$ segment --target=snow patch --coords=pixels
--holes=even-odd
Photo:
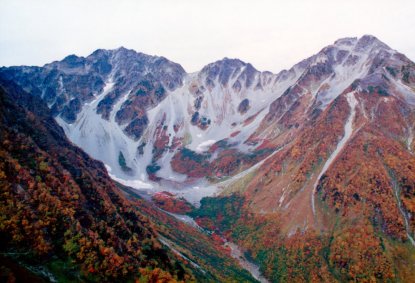
[[[356,63],[352,65],[340,64],[334,66],[334,71],[335,75],[330,77],[323,81],[317,91],[317,101],[321,103],[320,108],[323,109],[342,93],[345,89],[349,87],[356,79],[364,77],[368,72],[368,65],[366,64],[368,59],[368,54],[358,54],[359,59]],[[352,54],[348,56],[352,56]]]
[[[92,101],[84,105],[75,122],[71,124],[66,123],[62,118],[58,117],[55,119],[64,130],[66,135],[70,140],[81,148],[92,157],[99,160],[112,167],[112,174],[118,178],[125,179],[135,179],[136,177],[138,164],[135,158],[137,149],[139,143],[126,136],[122,129],[117,123],[113,121],[114,117],[114,110],[111,114],[111,121],[105,120],[97,112],[98,105],[114,87],[114,82],[110,79],[106,84],[102,92],[98,93]],[[119,164],[119,154],[121,151],[124,155],[127,165],[133,170],[128,173],[122,170]],[[116,106],[121,106],[119,101]],[[123,96],[120,101],[125,100]],[[126,92],[125,96],[129,95]]]
[[[311,201],[312,209],[314,217],[316,215],[315,206],[315,197],[316,189],[321,177],[322,177],[342,150],[349,140],[353,133],[353,122],[355,117],[356,111],[356,107],[358,103],[357,99],[355,97],[354,92],[351,92],[346,95],[347,101],[351,110],[348,118],[344,127],[344,135],[337,145],[336,148],[327,160],[324,165],[314,184],[312,192]]]
[[[183,183],[187,179],[187,175],[181,174],[174,171],[173,170],[171,166],[171,161],[175,153],[173,150],[173,152],[169,152],[164,155],[157,163],[162,164],[161,168],[158,172],[157,170],[156,176],[164,179],[169,180],[176,182]]]
[[[409,126],[408,131],[407,148],[410,153],[413,154],[412,145],[414,137],[414,135],[413,131],[411,127],[410,128]]]
[[[131,187],[137,189],[149,189],[153,188],[153,185],[151,184],[138,179],[134,180],[127,180],[119,178],[111,173],[112,172],[112,168],[109,165],[105,164],[104,164],[111,179],[112,179],[126,186]]]
[[[210,147],[212,145],[217,141],[215,140],[209,140],[205,141],[201,143],[196,147],[195,151],[199,153],[201,153],[207,151]]]

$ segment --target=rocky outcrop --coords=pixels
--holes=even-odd
[[[238,107],[238,112],[242,114],[244,114],[248,111],[249,107],[249,99],[245,98],[246,99],[243,99],[240,103]]]
[[[165,94],[164,88],[171,91],[182,85],[185,72],[181,66],[168,60],[163,57],[151,56],[123,48],[112,50],[97,50],[87,57],[79,57],[75,55],[66,56],[62,61],[57,61],[42,67],[23,67],[1,68],[0,73],[3,77],[16,82],[26,90],[41,97],[47,102],[55,116],[59,116],[68,123],[74,123],[83,105],[93,100],[102,92],[105,85],[109,83],[114,83],[114,87],[98,104],[97,111],[103,118],[108,120],[114,105],[125,93],[136,91],[140,84],[148,80],[158,84],[156,99],[162,99]]]

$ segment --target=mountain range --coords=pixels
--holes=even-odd
[[[194,233],[203,234],[213,247],[231,241],[237,243],[251,260],[256,262],[265,278],[271,282],[333,281],[415,281],[415,154],[415,63],[373,36],[366,35],[360,38],[343,38],[324,48],[316,54],[279,73],[263,72],[240,60],[226,58],[207,65],[197,72],[188,74],[180,65],[163,57],[151,56],[121,47],[113,50],[97,50],[87,57],[70,56],[40,67],[21,66],[0,68],[1,86],[14,102],[7,104],[12,110],[4,111],[2,125],[9,141],[1,146],[8,158],[25,164],[30,161],[15,156],[21,149],[11,147],[10,142],[26,144],[18,139],[28,139],[40,148],[32,158],[44,167],[45,161],[54,178],[61,179],[69,172],[85,196],[86,201],[93,197],[95,203],[78,205],[84,213],[99,206],[96,197],[111,201],[111,208],[104,208],[111,214],[125,206],[137,207],[137,214],[155,215],[150,209],[186,214],[196,220]],[[178,280],[200,280],[205,276],[185,267],[172,267],[168,252],[163,250],[163,269]],[[11,174],[25,175],[4,165],[2,172],[10,190],[21,191],[15,186],[30,187],[27,180],[15,179]],[[53,127],[53,142],[43,144],[32,136],[48,133],[45,124]],[[77,151],[86,162],[65,161],[61,155],[68,151]],[[89,222],[112,223],[99,209]],[[83,191],[85,174],[93,179],[84,190],[94,187],[93,196]],[[32,133],[29,126],[14,126],[26,119],[40,128]],[[237,275],[231,272],[222,278],[210,276],[208,281],[225,281]],[[85,229],[95,231],[98,226],[83,226],[83,217],[71,214]],[[122,229],[132,231],[126,215],[117,212],[126,224]],[[153,239],[159,233],[155,227],[146,237]],[[215,275],[215,266],[207,263],[205,269]],[[135,258],[128,252],[125,256],[136,265]],[[228,260],[236,271],[237,265],[228,254]],[[121,194],[116,199],[102,195]],[[123,233],[113,228],[106,229],[114,229],[113,237]],[[187,247],[188,257],[196,251]],[[158,222],[164,215],[148,221]],[[159,210],[143,199],[149,199]],[[151,224],[141,223],[145,230]]]

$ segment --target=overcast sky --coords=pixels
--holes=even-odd
[[[180,64],[189,72],[197,71],[207,64],[225,57],[236,58],[252,63],[258,70],[280,71],[315,53],[338,38],[361,36],[365,34],[373,34],[393,48],[405,54],[414,61],[415,57],[415,0],[346,0],[342,1],[328,0],[154,0],[145,1],[109,0],[70,0],[66,1],[52,0],[0,0],[0,66],[21,65],[42,65],[70,54],[86,56],[99,48],[113,49],[122,46],[149,54],[164,56]]]

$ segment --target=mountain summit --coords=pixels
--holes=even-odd
[[[324,48],[320,52],[277,74],[257,71],[253,66],[238,59],[223,59],[207,65],[200,72],[187,74],[181,66],[163,57],[145,55],[122,47],[112,50],[98,49],[86,58],[72,55],[42,67],[18,67],[2,68],[0,72],[3,77],[15,81],[25,89],[45,100],[70,139],[94,157],[104,161],[111,169],[113,174],[122,179],[140,179],[147,182],[149,174],[152,179],[166,179],[176,177],[181,180],[191,176],[219,175],[231,175],[244,168],[254,164],[267,156],[265,144],[280,134],[281,125],[297,127],[314,114],[323,110],[349,87],[358,87],[370,92],[374,86],[380,93],[392,87],[400,89],[387,94],[399,96],[407,105],[413,105],[415,101],[408,85],[411,72],[410,67],[412,62],[403,55],[393,50],[373,36],[367,35],[360,38],[343,38]],[[207,170],[194,174],[176,162],[184,148],[204,154],[216,143],[238,153],[244,162],[231,168],[221,168],[220,154],[217,150],[211,153],[217,160],[216,169],[211,168],[212,162],[203,165]],[[300,102],[304,111],[295,115],[290,114]],[[121,155],[125,160],[127,171],[122,169],[118,162]],[[259,147],[264,152],[255,158],[247,157],[258,151]],[[155,173],[152,168],[160,168]]]
[[[199,222],[212,229],[223,229],[235,240],[242,244],[261,265],[266,276],[276,281],[307,274],[303,281],[348,281],[362,278],[384,281],[410,277],[410,271],[395,259],[402,258],[413,264],[407,252],[414,250],[415,212],[415,126],[415,64],[404,55],[392,49],[372,35],[366,35],[360,38],[343,38],[290,68],[276,74],[256,70],[252,65],[239,60],[226,58],[207,65],[201,71],[189,74],[179,65],[163,57],[151,56],[123,48],[112,50],[98,50],[85,58],[72,55],[42,67],[13,67],[0,69],[0,77],[13,81],[25,90],[44,100],[69,139],[93,157],[104,162],[112,178],[126,185],[153,192],[169,190],[202,208],[194,214]],[[294,262],[301,262],[302,270],[297,270]],[[346,245],[352,245],[357,253],[352,252]],[[200,199],[217,194],[217,198]]]

